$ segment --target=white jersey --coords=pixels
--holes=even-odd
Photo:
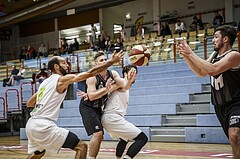
[[[129,91],[125,91],[123,92],[116,90],[110,96],[107,102],[106,107],[103,111],[103,114],[101,120],[103,126],[113,139],[118,139],[120,138],[126,141],[132,140],[138,136],[142,131],[131,123],[125,120],[124,116],[126,113],[128,105],[129,97]]]
[[[62,103],[65,97],[67,90],[63,93],[61,94],[57,92],[57,85],[58,81],[61,76],[57,74],[54,74],[42,82],[38,90],[36,105],[34,109],[31,113],[31,117],[34,118],[46,118],[55,121],[57,120],[59,115],[61,103]]]
[[[108,100],[105,108],[103,111],[105,113],[115,113],[120,115],[123,116],[125,115],[127,110],[129,98],[129,93],[128,89],[127,91],[122,91],[122,92],[117,90],[115,91],[113,91]]]

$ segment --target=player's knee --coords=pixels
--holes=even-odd
[[[140,140],[143,145],[145,145],[148,141],[148,139],[145,133],[141,132],[134,140]]]
[[[239,143],[238,139],[239,141],[239,137],[238,137],[240,134],[239,134],[234,131],[230,131],[229,134],[229,139],[231,144],[236,145]]]
[[[103,133],[104,132],[100,131],[95,133],[94,132],[93,137],[99,141],[102,141],[103,139]]]
[[[76,151],[81,151],[84,152],[82,151],[87,152],[88,146],[84,141],[79,141],[79,142],[74,149]]]

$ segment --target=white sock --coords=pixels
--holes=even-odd
[[[123,159],[133,159],[127,155],[125,155]]]
[[[96,157],[88,157],[88,159],[96,159]]]

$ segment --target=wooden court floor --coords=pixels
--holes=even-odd
[[[139,159],[228,159],[232,158],[230,145],[226,144],[204,144],[182,143],[177,143],[155,142],[148,142],[139,154],[134,158]],[[0,137],[0,159],[26,159],[28,155],[27,154],[27,140],[20,140],[18,136],[14,136],[12,137]],[[103,141],[99,154],[97,159],[114,159],[115,149],[117,142],[113,141]],[[74,159],[75,152],[68,149],[62,149],[59,154],[55,154],[47,153],[42,159]]]

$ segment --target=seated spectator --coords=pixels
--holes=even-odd
[[[98,36],[98,40],[97,44],[98,50],[101,50],[102,51],[106,49],[105,42],[105,38],[103,36],[99,35]]]
[[[15,68],[17,67],[14,65],[12,65],[11,77],[13,75],[17,75],[19,72],[19,70]],[[5,78],[7,79],[3,79],[3,87],[5,87],[6,86],[8,81],[11,79],[9,78]]]
[[[43,62],[42,67],[38,73],[37,74],[33,73],[32,76],[32,83],[35,83],[36,81],[36,80],[40,83],[42,83],[45,79],[49,77],[49,73],[46,66],[46,63],[44,63]]]
[[[36,52],[34,48],[29,45],[28,46],[26,54],[26,59],[28,60],[34,58],[35,59],[37,55],[36,56]]]
[[[193,18],[193,22],[191,24],[189,28],[189,31],[193,31],[202,30],[204,29],[204,26],[201,19],[198,19],[195,15]]]
[[[123,49],[123,44],[120,39],[121,38],[117,38],[116,41],[116,43],[114,45],[114,50],[116,50],[118,52]]]
[[[169,25],[166,23],[162,23],[160,32],[160,36],[166,37],[164,36],[168,35],[172,35]]]
[[[43,42],[40,44],[39,50],[38,48],[38,53],[37,57],[39,58],[41,56],[47,57],[48,55],[47,47],[45,46]]]
[[[216,28],[219,26],[223,25],[224,23],[223,16],[221,16],[218,12],[217,10],[215,13],[214,11],[215,18],[214,16],[213,23],[213,27]]]
[[[19,80],[18,81],[25,78],[26,74],[26,68],[25,70],[23,63],[20,67],[19,71],[17,75],[11,75],[10,79],[9,80],[6,84],[9,86],[13,86],[15,81],[15,80]]]
[[[19,58],[20,63],[22,60],[22,59],[26,59],[26,54],[27,50],[25,46],[23,46],[20,53]]]
[[[110,51],[111,49],[112,44],[111,43],[111,38],[108,34],[105,41],[106,51]]]
[[[79,45],[80,47],[78,40],[77,42],[77,38],[74,38],[74,43],[70,44],[69,53],[73,53],[74,51],[79,50]]]
[[[185,29],[185,24],[179,19],[178,19],[176,24],[175,25],[175,34],[177,34],[181,35],[182,32],[187,32],[186,27]]]

